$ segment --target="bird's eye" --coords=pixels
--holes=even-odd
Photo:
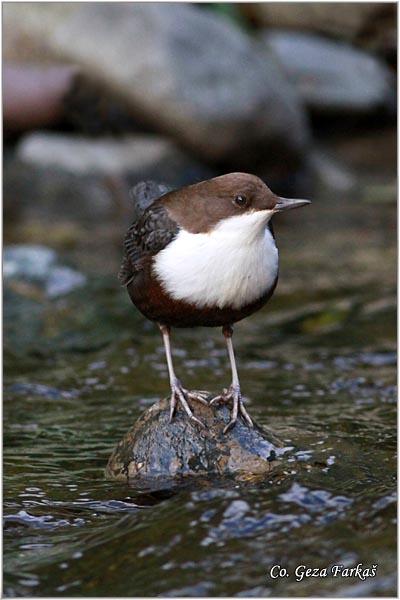
[[[234,203],[238,206],[242,208],[242,207],[246,206],[247,202],[247,200],[246,196],[242,195],[237,195],[234,199]]]

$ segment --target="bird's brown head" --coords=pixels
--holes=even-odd
[[[310,203],[305,200],[288,200],[275,195],[259,177],[250,174],[237,172],[224,175],[200,182],[170,193],[164,196],[161,200],[174,220],[191,233],[198,233],[210,231],[222,221],[228,218],[261,211],[265,214],[266,222],[276,212],[301,206]]]

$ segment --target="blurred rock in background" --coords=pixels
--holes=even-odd
[[[259,2],[240,5],[243,13],[257,25],[275,28],[289,28],[296,31],[306,31],[322,33],[329,37],[347,41],[378,53],[395,62],[397,47],[396,2],[343,2],[339,5],[334,2]]]
[[[270,51],[272,50],[280,60],[282,67],[306,107],[315,112],[325,113],[364,114],[379,110],[391,112],[394,116],[396,110],[395,77],[391,69],[380,59],[344,42],[333,41],[315,34],[282,30],[267,30],[262,37]]]
[[[308,196],[322,202],[344,195],[357,203],[372,196],[394,203],[396,184],[396,7],[394,3],[271,3],[248,4],[62,3],[5,3],[3,15],[4,77],[4,203],[5,243],[46,244],[75,258],[83,269],[117,272],[122,235],[134,213],[132,187],[149,178],[174,188],[229,171],[246,170],[260,175],[278,194]]]
[[[63,104],[65,96],[72,85],[77,69],[72,66],[64,65],[43,66],[6,64],[3,70],[3,79],[4,93],[3,97],[4,107],[3,117],[7,133],[15,133],[26,130],[53,125],[62,119],[64,109]]]
[[[224,18],[217,18],[186,4],[96,3],[70,5],[34,4],[8,5],[5,16],[6,28],[19,31],[20,38],[28,37],[30,46],[46,47],[48,55],[76,64],[104,85],[106,89],[120,97],[137,120],[175,137],[194,152],[211,161],[230,159],[239,164],[241,154],[258,146],[265,149],[276,146],[296,156],[305,148],[308,133],[304,111],[292,87],[275,63],[273,55],[260,53],[255,42]]]
[[[58,264],[56,252],[44,246],[25,244],[27,245],[10,246],[5,249],[3,259],[3,267],[4,277],[8,284],[13,281],[16,285],[24,282],[25,286],[31,285],[36,286],[50,298],[55,298],[69,293],[73,290],[84,285],[87,279],[80,273],[67,266]]]

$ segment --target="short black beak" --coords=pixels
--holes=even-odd
[[[301,207],[312,203],[308,200],[300,199],[289,199],[278,197],[278,200],[274,208],[274,212],[279,212],[287,210]]]

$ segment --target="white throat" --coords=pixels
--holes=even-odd
[[[201,308],[208,307],[225,307],[240,308],[255,301],[271,289],[278,273],[278,251],[267,225],[274,211],[265,210],[232,217],[222,220],[211,232],[194,234],[181,230],[173,241],[155,257],[153,269],[168,294],[175,299],[190,302]]]

